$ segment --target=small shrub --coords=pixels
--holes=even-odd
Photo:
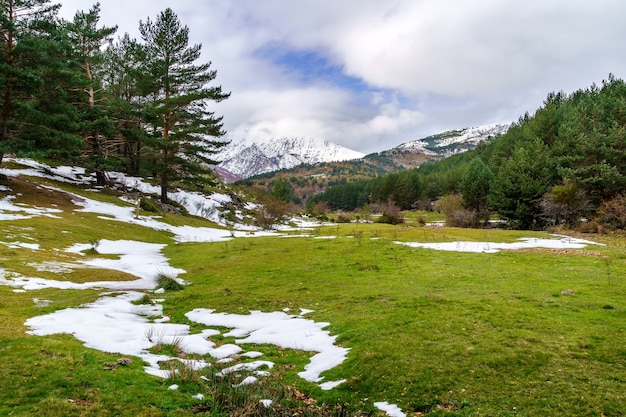
[[[181,290],[185,287],[178,282],[172,277],[165,274],[159,274],[157,277],[157,285],[167,291],[177,291]]]
[[[137,305],[149,305],[153,304],[153,302],[152,298],[149,294],[145,293],[144,294],[140,299],[139,299],[132,302],[132,304]]]
[[[337,219],[337,223],[349,223],[351,222],[351,218],[348,216],[344,214],[339,214],[339,215]]]
[[[96,249],[98,248],[100,244],[100,240],[98,239],[92,239],[90,242],[91,247],[84,252],[87,254],[92,254],[90,255],[99,254],[98,250]]]
[[[589,212],[590,204],[588,199],[583,191],[578,189],[576,184],[567,183],[563,185],[554,186],[551,191],[545,194],[540,203],[543,216],[549,224],[560,226],[564,225],[571,228],[576,227],[580,222],[583,216]]]
[[[448,226],[468,228],[478,228],[481,224],[481,216],[477,212],[473,210],[463,209],[452,211],[452,212],[446,215],[446,222]]]
[[[589,233],[593,234],[598,233],[602,233],[602,228],[599,223],[595,220],[590,220],[592,221],[584,222],[580,223],[576,230],[582,233]]]
[[[607,201],[603,202],[598,211],[598,214],[595,220],[604,228],[611,230],[626,229],[626,195],[621,195]]]
[[[154,202],[148,199],[142,197],[140,200],[140,207],[142,210],[155,213],[158,212],[158,209]]]
[[[402,215],[400,207],[394,203],[394,202],[390,201],[382,206],[382,215],[375,221],[378,223],[385,223],[395,225],[399,224],[404,223],[404,219]]]
[[[267,195],[259,198],[261,206],[256,209],[253,214],[257,225],[264,229],[271,229],[276,224],[283,220],[283,219],[289,212],[290,204],[277,197]]]

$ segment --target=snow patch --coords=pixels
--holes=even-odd
[[[390,404],[387,402],[376,402],[375,401],[374,406],[380,410],[385,412],[389,417],[406,417],[406,415],[398,406],[394,404]]]
[[[504,250],[514,250],[535,248],[558,249],[582,249],[589,245],[600,245],[591,241],[563,236],[556,236],[560,239],[545,239],[528,237],[519,239],[519,241],[513,243],[491,242],[474,242],[462,241],[431,243],[409,242],[394,242],[394,243],[416,248],[424,248],[445,251],[470,252],[473,253],[495,253]]]

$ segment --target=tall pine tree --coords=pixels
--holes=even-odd
[[[184,181],[196,183],[212,171],[207,166],[216,162],[210,158],[225,142],[217,140],[224,133],[221,117],[217,117],[208,108],[209,101],[218,102],[229,97],[219,86],[213,88],[207,85],[216,78],[216,71],[210,69],[211,63],[195,64],[201,55],[201,44],[189,46],[189,30],[187,26],[183,26],[174,12],[168,8],[159,14],[155,21],[148,19],[140,24],[139,30],[143,39],[147,57],[146,63],[150,80],[146,86],[151,101],[150,105],[152,129],[152,137],[150,143],[156,153],[154,160],[153,170],[161,179],[161,202],[167,202],[167,193],[169,185],[172,181]]]
[[[73,51],[74,58],[81,64],[81,89],[83,93],[82,100],[78,102],[82,121],[81,132],[87,148],[89,165],[95,169],[98,186],[107,184],[105,169],[116,166],[109,157],[109,150],[113,128],[107,113],[107,107],[101,104],[103,93],[101,82],[95,75],[97,66],[101,64],[102,60],[101,46],[112,41],[111,37],[116,31],[118,27],[98,27],[100,11],[100,4],[96,3],[88,12],[78,11],[75,15],[73,21],[65,25]]]
[[[80,139],[76,133],[78,125],[76,112],[71,103],[73,99],[71,89],[73,75],[71,71],[72,62],[67,59],[67,45],[63,32],[56,19],[56,14],[60,5],[51,5],[48,0],[0,0],[0,163],[5,153],[25,154],[47,156],[75,156],[80,146]]]

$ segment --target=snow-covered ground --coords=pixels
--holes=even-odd
[[[242,380],[241,384],[253,383],[269,373],[274,364],[270,361],[258,359],[263,355],[256,351],[244,352],[242,345],[272,344],[280,347],[312,352],[311,360],[299,374],[303,379],[319,384],[322,389],[332,389],[346,380],[324,381],[322,373],[343,363],[350,349],[335,345],[335,336],[324,330],[330,323],[319,323],[304,317],[311,311],[302,309],[297,315],[288,311],[268,312],[253,311],[248,314],[225,314],[202,306],[186,313],[188,319],[205,327],[201,332],[192,334],[188,325],[173,323],[163,314],[162,299],[157,298],[163,291],[156,287],[156,277],[162,273],[185,284],[178,276],[186,272],[170,266],[168,260],[161,252],[165,245],[127,240],[100,240],[97,244],[78,242],[68,248],[57,248],[61,252],[79,254],[78,260],[71,262],[35,262],[28,264],[37,270],[62,274],[77,268],[100,268],[122,271],[137,278],[130,281],[108,281],[80,283],[23,276],[0,266],[0,285],[10,286],[21,292],[45,288],[70,289],[101,288],[103,296],[95,302],[28,319],[25,323],[31,334],[42,336],[61,333],[72,334],[90,348],[139,357],[146,363],[145,370],[152,375],[167,377],[172,370],[161,367],[164,362],[178,360],[191,367],[202,368],[210,365],[209,360],[185,360],[151,353],[149,349],[158,344],[177,344],[185,353],[209,356],[222,363],[241,361],[221,372],[228,373],[244,368],[254,373]],[[138,225],[172,233],[176,242],[216,242],[244,236],[258,236],[273,233],[279,237],[279,232],[266,232],[248,226],[229,224],[230,229],[168,225],[157,216],[136,216],[134,205],[106,203],[69,193],[80,211],[100,214],[101,219]],[[414,247],[472,252],[491,252],[532,247],[555,248],[582,248],[594,242],[557,236],[553,239],[527,238],[515,243],[475,242],[422,243],[412,242],[395,242]],[[9,176],[23,175],[45,177],[77,184],[91,184],[93,177],[80,168],[66,167],[53,168],[28,160],[14,160],[28,168],[16,170],[0,169],[0,173]],[[231,199],[228,195],[216,194],[208,196],[176,190],[171,196],[186,207],[190,213],[206,217],[221,225],[226,225],[220,213],[220,206]],[[16,203],[10,187],[1,186],[0,191],[5,196],[0,199],[0,221],[7,220],[25,221],[36,216],[57,217],[62,211],[56,208],[34,207]],[[26,225],[0,241],[2,246],[38,251],[40,245],[27,235],[30,228]],[[118,182],[144,193],[159,191],[141,179],[115,174]],[[397,406],[386,402],[374,402],[375,406],[393,417],[406,416]],[[220,334],[218,328],[230,329],[221,336],[235,338],[235,343],[217,346],[210,338]],[[117,259],[82,257],[87,249],[95,249],[102,254],[118,255]],[[136,304],[146,291],[153,292],[153,304]],[[309,228],[317,224],[299,219],[298,228]],[[48,305],[50,301],[33,298],[36,305]]]
[[[597,243],[586,240],[562,236],[554,235],[555,239],[545,239],[528,237],[519,239],[518,242],[509,243],[495,242],[484,242],[462,241],[431,243],[409,242],[395,242],[395,243],[417,248],[425,248],[434,250],[464,252],[485,253],[495,253],[504,250],[514,250],[535,248],[558,249],[582,249],[589,245],[597,245]]]
[[[87,259],[76,262],[30,264],[38,270],[61,273],[77,268],[97,268],[123,271],[138,278],[132,281],[109,281],[78,283],[24,276],[0,267],[0,284],[12,286],[17,292],[47,288],[68,289],[100,288],[105,290],[128,291],[116,296],[106,295],[93,303],[29,319],[26,323],[32,334],[41,335],[60,333],[73,334],[87,346],[105,351],[141,357],[148,365],[145,370],[153,375],[168,376],[169,369],[161,369],[158,363],[174,359],[150,353],[149,349],[158,343],[179,344],[184,352],[210,356],[223,361],[244,356],[239,343],[273,344],[282,347],[314,352],[311,361],[300,374],[302,378],[314,382],[322,382],[321,373],[343,363],[349,350],[334,345],[335,336],[324,330],[328,323],[317,323],[302,316],[308,311],[293,316],[284,311],[270,313],[252,312],[248,315],[232,315],[216,313],[209,309],[196,309],[186,314],[192,321],[206,325],[207,329],[199,334],[190,334],[188,325],[169,323],[169,318],[163,316],[162,304],[136,305],[132,302],[141,298],[146,290],[161,293],[156,287],[156,277],[161,273],[185,283],[178,276],[186,271],[171,267],[161,251],[165,245],[127,240],[100,240],[95,248],[93,243],[78,243],[61,251],[83,255],[87,249],[96,249],[100,254],[118,255],[117,259]],[[82,212],[98,213],[102,219],[134,224],[154,229],[171,232],[177,242],[216,242],[253,234],[257,236],[275,233],[235,224],[237,231],[207,227],[173,226],[159,220],[158,216],[137,216],[134,206],[105,203],[67,192]],[[29,168],[17,170],[0,170],[6,176],[24,175],[44,177],[76,184],[90,184],[93,178],[82,169],[70,167],[52,168],[30,160],[19,159],[14,161]],[[198,215],[207,214],[209,219],[220,222],[219,207],[231,199],[226,195],[205,196],[178,190],[171,194],[191,212]],[[0,190],[9,194],[0,201],[0,220],[14,220],[58,214],[61,210],[16,205],[9,186]],[[209,326],[232,328],[226,336],[237,336],[237,345],[223,345],[216,348],[210,337],[220,333]],[[139,178],[131,178],[116,174],[125,187],[136,189],[144,194],[158,191]],[[9,247],[39,249],[36,244],[25,242],[0,242]],[[331,381],[320,384],[322,388],[330,389],[343,381]],[[188,364],[200,368],[208,365],[207,361],[195,361]],[[264,360],[263,365],[271,368],[272,364]],[[66,192],[59,189],[51,189],[61,193]],[[303,221],[302,226],[312,226]]]

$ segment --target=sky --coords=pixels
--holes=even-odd
[[[215,83],[232,94],[228,100],[215,104],[215,113],[224,117],[224,126],[231,140],[301,137],[325,139],[364,153],[380,151],[445,130],[515,121],[526,112],[533,114],[550,92],[561,91],[568,93],[600,83],[611,73],[618,78],[626,78],[626,57],[620,45],[626,34],[622,19],[626,12],[626,2],[619,0],[375,0],[132,0],[101,0],[101,23],[108,26],[118,25],[118,36],[127,33],[139,40],[138,23],[149,17],[154,20],[160,11],[170,7],[190,30],[191,43],[202,43],[202,62],[210,61],[217,72]],[[61,16],[70,19],[78,9],[86,10],[93,4],[82,0],[61,0]]]

